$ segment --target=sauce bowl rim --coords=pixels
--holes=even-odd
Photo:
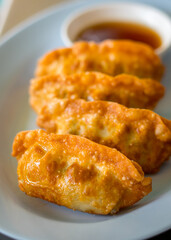
[[[163,36],[158,32],[151,27],[149,26],[148,22],[144,23],[144,27],[145,26],[146,26],[153,30],[161,37],[161,42],[162,40],[161,46],[154,51],[158,54],[158,55],[163,56],[165,52],[167,52],[171,46],[171,18],[163,11],[151,5],[147,4],[131,2],[117,2],[119,1],[111,3],[111,2],[97,4],[93,4],[86,7],[83,7],[72,12],[72,13],[68,15],[66,19],[62,25],[61,32],[61,36],[63,41],[66,46],[70,47],[74,42],[69,35],[69,29],[72,23],[87,14],[92,14],[92,12],[99,11],[104,11],[111,10],[111,8],[119,7],[130,8],[128,11],[132,8],[137,8],[141,9],[141,11],[149,10],[156,14],[159,14],[168,24],[170,29],[170,33],[168,33],[169,39],[169,40],[164,46],[163,40]],[[134,21],[128,21],[130,22],[139,24],[143,25],[143,23],[138,22]],[[121,16],[120,21],[122,21],[122,18],[123,14],[121,11],[120,16]],[[102,23],[102,21],[100,21],[96,23]],[[159,23],[159,27],[161,30],[161,27]],[[82,27],[84,30],[84,26]],[[83,24],[82,25],[86,25],[84,24]]]

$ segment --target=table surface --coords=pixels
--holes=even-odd
[[[61,3],[67,2],[71,2],[74,0],[28,0],[0,0],[1,12],[2,10],[0,17],[0,25],[3,24],[0,27],[0,36],[4,35],[6,33],[14,27],[19,24],[23,21],[43,10],[54,5],[63,2]]]

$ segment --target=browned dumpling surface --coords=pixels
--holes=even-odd
[[[40,127],[45,128],[48,132],[52,132],[60,134],[73,134],[82,136],[101,144],[116,148],[129,158],[138,162],[146,173],[152,173],[158,171],[162,163],[168,159],[171,154],[171,121],[168,120],[161,117],[157,114],[149,110],[128,108],[113,102],[97,101],[89,102],[82,100],[55,99],[48,102],[39,113],[37,122]]]
[[[138,201],[151,191],[151,178],[145,178],[141,168],[138,164],[130,160],[118,151],[93,142],[87,139],[78,136],[70,135],[64,135],[48,134],[42,130],[34,130],[30,131],[20,132],[16,137],[13,144],[13,156],[17,157],[18,161],[18,180],[20,189],[30,196],[41,198],[72,209],[95,214],[114,214],[120,209],[131,205]]]
[[[36,76],[40,76],[52,74],[70,74],[88,71],[96,71],[108,74],[113,76],[117,75],[121,73],[125,73],[137,76],[141,78],[151,78],[156,80],[160,80],[164,72],[164,68],[159,58],[151,47],[143,43],[125,40],[107,40],[98,44],[93,42],[78,42],[74,44],[71,48],[63,48],[55,50],[44,55],[39,61],[36,70]]]
[[[38,112],[42,107],[49,99],[58,98],[63,99],[67,98],[72,99],[84,99],[88,101],[100,100],[111,101],[117,102],[124,105],[128,107],[139,108],[154,108],[159,100],[164,94],[164,88],[159,82],[149,79],[143,79],[143,81],[136,77],[131,75],[123,74],[114,77],[104,74],[97,72],[84,72],[71,75],[50,75],[32,79],[30,87],[30,103],[33,108]]]

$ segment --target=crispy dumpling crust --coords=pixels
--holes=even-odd
[[[48,134],[42,130],[32,130],[18,133],[14,141],[12,155],[18,158],[18,179],[20,189],[30,196],[41,198],[72,209],[97,214],[114,214],[120,209],[131,205],[138,201],[151,191],[151,178],[145,178],[141,168],[138,164],[130,160],[118,151],[93,142],[87,139],[78,136],[68,135],[64,135]]]
[[[40,127],[45,128],[48,132],[52,132],[60,134],[70,134],[79,135],[87,138],[101,144],[116,148],[128,157],[128,158],[138,162],[146,173],[153,173],[159,170],[162,163],[167,160],[171,154],[171,121],[168,120],[161,117],[157,114],[149,110],[141,109],[135,109],[127,108],[119,104],[112,102],[99,101],[87,102],[83,100],[53,99],[46,104],[39,113],[37,122]]]
[[[128,107],[139,108],[146,108],[153,109],[159,100],[164,94],[164,88],[159,82],[149,79],[140,79],[136,77],[131,75],[123,74],[113,77],[108,75],[97,72],[85,72],[71,75],[50,75],[32,79],[30,87],[30,103],[33,108],[38,112],[42,107],[49,99],[58,98],[63,99],[67,98],[72,99],[83,99],[88,101],[101,100],[108,101],[117,102],[124,105]]]
[[[108,74],[114,76],[119,75],[117,74],[125,73],[137,76],[141,78],[151,78],[157,80],[161,80],[164,70],[164,68],[159,58],[151,47],[143,43],[125,40],[107,40],[98,44],[93,42],[78,42],[74,44],[71,48],[63,48],[55,50],[45,55],[39,60],[36,71],[36,76],[50,75],[57,74],[70,74],[83,72],[88,71],[96,71]]]

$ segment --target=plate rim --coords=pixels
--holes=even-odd
[[[61,2],[54,4],[54,5],[47,8],[38,12],[19,23],[0,37],[0,48],[10,40],[18,34],[35,23],[36,22],[40,21],[49,16],[61,10],[65,7],[67,7],[73,4],[82,3],[83,3],[87,0],[67,0],[67,2]],[[62,1],[64,0],[60,0]]]

